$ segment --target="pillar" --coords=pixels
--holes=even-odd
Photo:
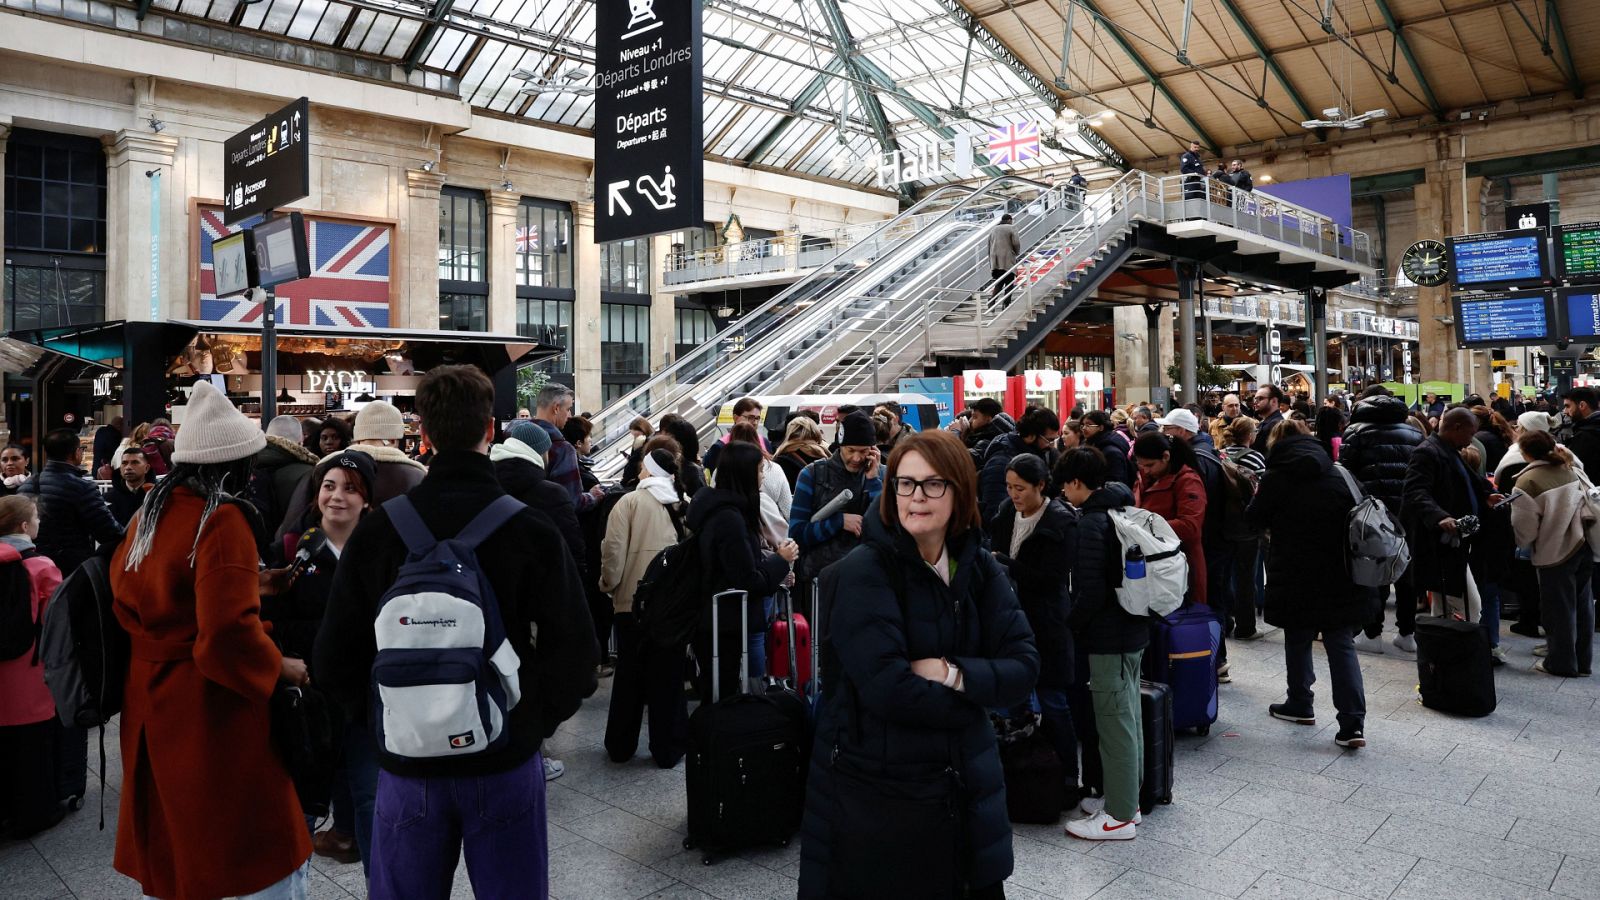
[[[1178,352],[1182,389],[1181,398],[1198,404],[1200,396],[1197,383],[1196,338],[1196,289],[1199,272],[1193,263],[1177,263],[1176,269],[1179,298],[1179,309],[1178,316],[1180,332]],[[1174,398],[1175,406],[1179,398]]]
[[[576,255],[575,298],[573,329],[573,372],[575,388],[581,409],[598,409],[602,406],[600,326],[601,308],[600,246],[595,242],[595,207],[593,201],[579,201],[572,204],[574,219],[574,244]]]
[[[438,253],[439,245],[440,193],[444,180],[442,174],[409,169],[406,173],[406,196],[400,243],[404,251],[397,260],[396,273],[400,280],[399,308],[392,319],[396,327],[433,330],[439,328]]]
[[[107,282],[106,320],[161,321],[180,311],[186,317],[188,306],[174,299],[186,297],[188,285],[164,282],[160,276],[159,249],[176,245],[168,236],[181,233],[181,218],[167,214],[171,209],[168,198],[182,193],[171,174],[179,140],[158,134],[123,130],[107,138]]]
[[[1152,397],[1153,388],[1161,383],[1160,378],[1161,338],[1170,339],[1170,335],[1152,333],[1145,310],[1138,305],[1117,304],[1113,312],[1114,358],[1112,371],[1115,377],[1116,401],[1119,405]],[[1159,327],[1160,316],[1155,332],[1168,331]],[[1151,372],[1155,373],[1156,381],[1151,381]]]
[[[517,335],[515,234],[521,197],[517,194],[496,190],[488,193],[488,270],[489,276],[488,331],[505,335]]]
[[[671,235],[659,235],[650,239],[650,276],[652,288],[648,369],[650,375],[655,375],[672,364],[675,358],[676,327],[675,300],[676,295],[663,284],[664,278],[665,262],[672,249]]]
[[[1318,408],[1329,392],[1329,384],[1327,344],[1327,292],[1321,288],[1314,288],[1306,292],[1306,300],[1309,317],[1307,362],[1312,366],[1313,408]]]
[[[10,115],[0,114],[0,171],[4,171],[6,148],[12,125]],[[0,448],[11,442],[9,424],[5,418],[5,403],[0,401]],[[10,329],[10,323],[6,321],[4,304],[0,302],[0,335]],[[0,284],[4,283],[5,254],[0,253]],[[4,246],[5,235],[4,224],[4,217],[0,215],[0,247]],[[4,188],[4,179],[0,177],[0,209],[4,208],[5,199]],[[0,375],[0,387],[3,387],[3,375]]]

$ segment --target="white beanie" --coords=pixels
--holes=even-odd
[[[294,416],[285,414],[277,416],[271,420],[266,431],[267,436],[274,436],[297,442],[301,441],[303,433],[299,420]]]
[[[1528,411],[1518,417],[1517,424],[1524,432],[1551,432],[1550,415],[1537,411]]]
[[[376,440],[402,440],[405,435],[405,427],[403,415],[391,404],[385,401],[376,401],[364,404],[355,417],[353,436],[353,441]]]
[[[237,410],[230,401],[209,382],[202,381],[196,384],[186,405],[184,421],[174,442],[172,461],[176,463],[201,464],[227,463],[254,455],[266,446],[265,436],[257,424]]]

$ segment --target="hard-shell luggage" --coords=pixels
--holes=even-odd
[[[1150,645],[1145,654],[1143,668],[1147,679],[1169,685],[1171,689],[1174,729],[1195,729],[1204,736],[1218,717],[1217,655],[1222,639],[1222,625],[1211,607],[1196,604],[1185,606],[1165,617],[1153,620]]]
[[[1168,685],[1141,680],[1140,691],[1144,769],[1141,779],[1139,806],[1142,813],[1148,815],[1157,804],[1171,804],[1173,797],[1174,771],[1174,731],[1172,693]]]
[[[1060,818],[1064,801],[1064,767],[1054,748],[1043,733],[1040,716],[1030,713],[1022,717],[1008,718],[997,715],[992,716],[1003,770],[1008,818],[1012,823],[1035,824],[1055,824]]]
[[[727,591],[712,597],[711,647],[712,701],[696,708],[689,719],[689,750],[686,769],[688,828],[685,848],[699,847],[703,852],[703,863],[710,865],[717,853],[768,843],[785,845],[800,826],[808,754],[806,702],[784,681],[770,680],[760,693],[742,693],[726,698],[720,697],[720,632],[717,612],[724,598],[737,597],[741,611],[739,685],[746,690],[749,683],[748,614],[745,591]]]
[[[1490,715],[1497,706],[1492,657],[1487,637],[1479,624],[1446,617],[1420,615],[1416,617],[1414,635],[1417,646],[1418,685],[1422,704],[1432,709],[1465,716],[1480,717]]]
[[[811,652],[813,639],[809,620],[804,615],[794,614],[795,658],[798,662],[799,674],[797,679],[792,679],[787,649],[790,638],[790,630],[786,615],[777,616],[766,634],[767,674],[773,678],[791,679],[791,684],[799,691],[806,692],[814,670],[811,665]]]

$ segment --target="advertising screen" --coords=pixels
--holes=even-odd
[[[247,259],[246,235],[242,232],[237,232],[212,241],[213,268],[215,280],[215,297],[226,297],[245,292],[249,287]]]
[[[1551,296],[1549,292],[1508,292],[1478,296],[1454,296],[1459,347],[1497,346],[1553,343],[1556,339],[1551,324]]]
[[[1547,257],[1545,231],[1540,228],[1516,231],[1448,238],[1453,283],[1460,288],[1502,287],[1524,285],[1531,286],[1543,283],[1547,277]]]
[[[1600,223],[1592,222],[1579,224],[1563,225],[1557,227],[1555,253],[1562,277],[1575,280],[1600,279]]]
[[[1559,319],[1564,329],[1564,336],[1575,341],[1587,343],[1600,339],[1600,287],[1594,288],[1572,288],[1559,291],[1557,305]]]

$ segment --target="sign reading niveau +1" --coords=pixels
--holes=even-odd
[[[595,173],[596,241],[606,242],[696,227],[703,225],[702,62],[701,0],[596,0],[596,76]]]
[[[309,101],[303,97],[225,141],[224,180],[224,222],[229,225],[302,199],[309,194]]]

